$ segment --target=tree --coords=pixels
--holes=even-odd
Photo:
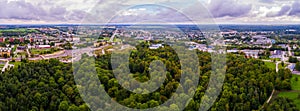
[[[300,62],[297,62],[295,68],[297,71],[300,71]]]
[[[180,111],[179,107],[175,104],[171,104],[170,106],[170,110],[173,111]]]
[[[67,111],[80,111],[80,110],[77,106],[73,105],[71,105],[68,109]]]
[[[89,107],[85,104],[83,104],[79,106],[79,110],[82,111],[89,111]]]
[[[284,62],[282,60],[281,65],[283,68],[284,66]]]
[[[67,111],[69,109],[69,105],[67,101],[62,101],[59,105],[59,111]]]
[[[288,61],[291,63],[295,63],[299,62],[297,58],[293,57],[290,56]]]

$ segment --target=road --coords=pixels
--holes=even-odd
[[[272,98],[273,95],[275,91],[275,89],[273,89],[270,97],[268,98],[267,103],[269,103]]]
[[[28,48],[27,47],[26,51],[29,58],[31,57],[31,55]]]
[[[116,29],[113,33],[113,34],[110,39],[109,42],[113,42],[114,40],[115,35],[116,36],[118,29]]]
[[[276,72],[280,71],[279,70],[279,67],[278,66],[280,62],[276,62]]]
[[[104,49],[102,49],[102,53],[104,56],[105,52]]]
[[[289,56],[293,56],[291,50],[291,48],[288,44],[288,52]]]
[[[9,67],[9,62],[10,61],[6,60],[6,63],[2,69],[2,72],[6,71],[4,70]]]

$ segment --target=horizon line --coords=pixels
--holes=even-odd
[[[2,25],[135,25],[133,24],[140,25],[300,25],[300,23],[214,23],[216,24],[210,23],[205,23],[207,24],[203,23],[145,23],[141,24],[131,23],[36,23],[38,24],[32,23],[0,23],[0,27]]]

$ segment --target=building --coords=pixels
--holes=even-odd
[[[259,35],[255,35],[257,36],[253,36],[251,42],[253,45],[268,45],[272,44],[272,40],[266,37],[267,36]]]
[[[9,38],[9,42],[14,42],[15,38]]]
[[[240,51],[238,50],[235,49],[231,50],[227,50],[227,53],[238,53]]]
[[[278,46],[282,47],[280,48],[286,48],[284,49],[288,48],[288,45],[287,44],[279,44]]]
[[[254,58],[259,58],[259,54],[263,52],[264,51],[258,50],[242,50],[240,51],[246,54],[244,55],[248,58],[251,58],[249,57]]]
[[[51,46],[49,45],[36,45],[36,48],[39,49],[51,48]]]
[[[275,51],[271,52],[271,54],[270,58],[281,58],[282,56],[282,51],[280,50],[273,50]]]
[[[18,45],[17,50],[26,50],[26,46],[19,46]]]
[[[53,45],[56,47],[58,47],[64,44],[64,43],[57,42]]]
[[[21,43],[25,42],[25,39],[23,38],[19,38],[19,40]]]
[[[163,47],[163,45],[161,44],[153,44],[148,48],[153,49],[157,49],[161,47]]]
[[[29,39],[30,43],[34,42],[34,38],[30,37],[32,38]]]
[[[238,33],[237,31],[229,30],[231,31],[221,32],[221,35],[224,37],[233,37],[239,34]]]
[[[290,64],[287,68],[291,71],[293,72],[295,69],[295,64]]]
[[[0,40],[1,44],[3,42],[5,42],[5,38],[3,37],[1,37]]]
[[[102,41],[94,43],[94,47],[98,47],[106,45],[108,43],[105,41]]]
[[[74,40],[71,40],[75,43],[79,43],[80,42],[80,38],[79,37],[77,38],[73,37],[72,39]]]
[[[1,47],[0,50],[0,56],[3,57],[10,57],[11,55],[11,48],[9,48]]]

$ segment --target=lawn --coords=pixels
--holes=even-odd
[[[292,90],[300,90],[300,77],[299,75],[292,75],[291,83],[292,87]],[[296,78],[298,78],[299,79],[297,82]]]
[[[283,69],[287,67],[287,64],[284,64],[283,67],[281,63],[279,63],[278,66],[279,69]]]
[[[272,62],[265,62],[265,65],[269,68],[273,70],[276,70],[276,64]]]
[[[297,107],[297,109],[300,109],[300,98],[298,98],[298,94],[300,94],[300,92],[294,91],[296,92],[281,92],[277,95],[280,97],[285,97],[290,99],[294,101],[294,103]]]
[[[44,54],[46,52],[50,51],[50,49],[31,49],[30,52],[31,50],[31,54]]]
[[[21,65],[22,62],[9,62],[9,64],[13,64],[14,66],[15,67],[19,67],[17,66]]]
[[[113,42],[121,42],[122,40],[122,39],[115,37],[114,38]],[[99,40],[103,40],[108,41],[112,38],[108,37],[103,37],[103,39],[99,39]]]
[[[121,42],[122,40],[123,39],[115,38],[114,37],[114,42]]]
[[[36,54],[40,55],[45,54],[51,54],[60,50],[56,48],[52,48],[50,49],[32,49],[30,50],[31,54]]]
[[[296,78],[300,79],[300,76],[298,75],[292,75],[291,81],[292,91],[281,92],[276,96],[281,97],[285,97],[290,99],[294,101],[294,104],[296,104],[297,108],[300,109],[300,98],[298,98],[298,96],[300,93],[300,80],[297,81]]]
[[[104,40],[109,41],[110,39],[110,37],[104,37],[103,41]]]
[[[4,64],[0,64],[0,68],[2,71],[2,68],[6,65]]]
[[[26,35],[28,33],[38,33],[38,31],[33,29],[19,28],[15,29],[1,29],[0,31],[0,35],[8,35],[13,36],[22,35]]]

